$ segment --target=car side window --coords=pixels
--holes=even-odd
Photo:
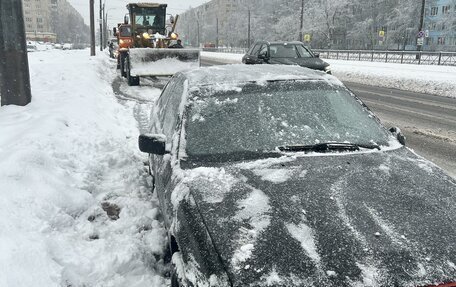
[[[168,83],[163,90],[163,91],[156,103],[154,112],[155,112],[158,117],[159,122],[163,124],[165,113],[165,109],[166,105],[170,98],[170,96],[172,92],[173,86],[174,86],[172,82],[168,82]]]
[[[261,47],[260,52],[259,50],[259,55],[267,55],[268,51],[268,46],[265,44],[264,43]]]
[[[184,91],[184,87],[185,77],[179,75],[175,80],[172,85],[172,89],[170,91],[169,98],[163,110],[163,116],[161,120],[162,124],[163,133],[167,138],[167,142],[171,143],[174,131],[176,127],[179,114],[179,108],[182,97]]]
[[[256,44],[252,50],[251,55],[257,55],[259,50],[261,46],[260,44]]]

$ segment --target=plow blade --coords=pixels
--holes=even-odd
[[[130,72],[131,76],[171,76],[180,71],[197,68],[200,67],[200,51],[197,49],[180,49],[158,48],[135,48],[129,50],[130,64]]]

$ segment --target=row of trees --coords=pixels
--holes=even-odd
[[[416,45],[416,36],[419,30],[420,20],[421,1],[412,0],[304,0],[303,33],[311,46],[315,48],[364,49],[404,49]],[[298,40],[301,16],[301,0],[240,0],[234,1],[218,0],[217,5],[196,7],[182,15],[179,27],[183,27],[180,32],[190,45],[209,42],[215,43],[218,38],[220,45],[227,46],[246,47],[248,42],[248,26],[251,31],[251,42],[258,39],[271,40]],[[435,27],[444,27],[449,34],[454,33],[456,18],[456,0],[450,0],[451,12],[442,17],[438,17]],[[427,0],[427,8],[437,4],[437,0]],[[224,9],[227,3],[234,3],[229,5],[230,9]],[[431,21],[428,16],[426,22],[429,26]],[[250,25],[248,15],[250,9]]]

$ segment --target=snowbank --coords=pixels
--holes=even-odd
[[[420,65],[368,62],[364,62],[337,60],[323,59],[332,65],[333,74],[343,81],[353,82],[375,86],[394,88],[415,92],[423,93],[456,98],[456,67],[450,66]]]
[[[166,281],[162,276],[164,265],[159,261],[163,253],[165,242],[165,231],[157,220],[158,206],[157,200],[151,195],[147,176],[142,162],[146,158],[137,150],[138,125],[133,116],[137,105],[126,102],[122,104],[115,97],[111,85],[115,75],[115,65],[104,55],[89,58],[89,51],[69,51],[52,50],[29,54],[32,92],[32,102],[25,107],[3,106],[0,110],[0,286],[164,286]]]
[[[342,81],[352,82],[371,85],[398,89],[416,92],[456,98],[456,67],[450,66],[415,65],[405,64],[370,62],[349,61],[339,60],[323,59],[332,65],[332,73]],[[216,61],[227,63],[241,63],[243,54],[231,54],[207,52],[201,52],[202,60]]]

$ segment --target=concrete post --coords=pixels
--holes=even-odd
[[[30,80],[24,24],[23,17],[22,4],[22,0],[0,0],[0,87],[1,105],[17,105],[24,106],[31,102]]]
[[[90,35],[91,47],[90,51],[91,51],[90,55],[93,56],[95,56],[95,30],[94,11],[94,0],[90,0],[89,2],[90,8]]]

